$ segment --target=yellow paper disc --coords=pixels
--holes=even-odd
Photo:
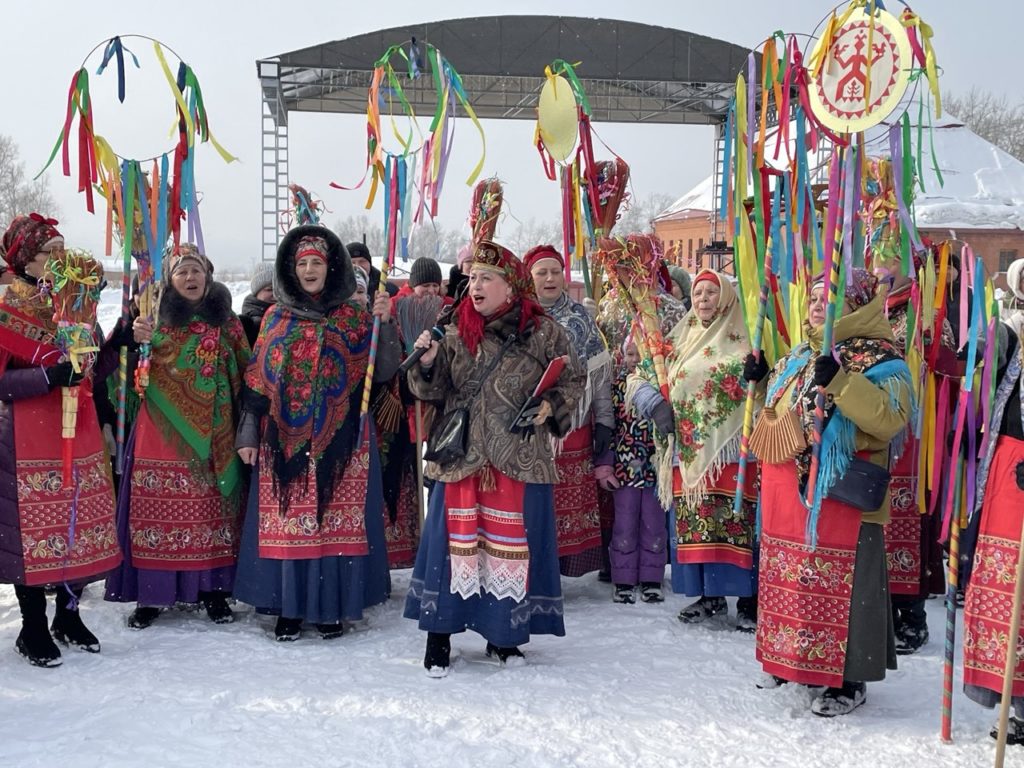
[[[541,91],[538,107],[538,127],[541,140],[549,153],[557,162],[566,162],[571,156],[575,147],[578,134],[578,116],[576,99],[570,84],[563,76],[548,77]]]
[[[811,76],[808,90],[813,113],[824,125],[838,133],[860,132],[881,122],[896,108],[905,93],[913,64],[907,33],[898,20],[886,11],[876,10],[874,20],[862,9],[853,11],[843,24],[836,30],[817,76]],[[818,48],[828,42],[821,39]]]

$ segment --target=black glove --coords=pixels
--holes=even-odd
[[[821,355],[816,358],[814,366],[814,383],[821,387],[827,387],[839,371],[841,366],[831,355]]]
[[[671,435],[674,431],[674,415],[671,405],[667,402],[663,400],[652,410],[651,417],[658,431],[664,435]]]
[[[766,377],[769,371],[769,367],[765,359],[765,354],[762,349],[757,357],[752,353],[748,354],[744,361],[743,376],[744,380],[748,382],[759,382]]]
[[[614,432],[612,428],[598,422],[593,429],[593,453],[595,457],[600,456],[606,452],[610,447]]]
[[[1024,461],[1020,461],[1016,466],[1016,482],[1019,489],[1024,490]]]
[[[543,400],[539,397],[531,397],[523,406],[509,430],[514,432],[525,431],[531,431],[534,426],[534,421],[540,410]]]
[[[60,386],[76,386],[83,380],[84,376],[82,373],[76,373],[73,368],[71,362],[63,362],[46,368],[45,371],[50,391]]]

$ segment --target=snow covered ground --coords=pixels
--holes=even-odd
[[[373,766],[841,766],[958,768],[991,765],[994,743],[987,734],[995,715],[964,699],[958,674],[954,704],[954,745],[939,741],[943,614],[940,600],[928,602],[932,641],[917,655],[905,658],[885,682],[869,685],[867,703],[849,716],[829,721],[810,715],[808,690],[789,686],[769,692],[755,689],[754,637],[733,631],[731,622],[695,627],[681,625],[675,614],[690,599],[669,595],[664,605],[613,605],[609,587],[591,576],[564,580],[567,637],[537,637],[526,646],[527,666],[503,669],[485,658],[483,640],[473,632],[453,637],[453,669],[446,680],[427,679],[421,664],[425,635],[400,615],[410,571],[394,571],[392,598],[339,640],[324,641],[311,632],[292,645],[272,641],[272,621],[238,605],[235,625],[215,626],[203,614],[171,610],[146,631],[131,631],[124,622],[132,606],[103,603],[101,585],[90,586],[83,601],[83,617],[104,644],[101,655],[65,651],[63,667],[51,670],[32,668],[13,651],[20,620],[12,587],[0,586],[0,763],[5,766]],[[1024,748],[1009,747],[1007,765],[1024,765]]]
[[[669,595],[664,605],[617,605],[610,601],[610,587],[590,576],[564,580],[567,637],[538,637],[526,646],[527,666],[505,669],[485,659],[483,638],[470,633],[453,638],[454,668],[446,680],[427,679],[422,666],[425,637],[401,612],[410,571],[395,571],[392,598],[341,639],[325,642],[311,632],[295,645],[274,643],[271,621],[238,604],[236,624],[216,627],[201,613],[169,611],[145,632],[127,629],[126,618],[132,606],[103,603],[101,584],[90,586],[83,601],[83,617],[104,644],[100,656],[67,650],[63,667],[51,671],[30,667],[13,650],[21,622],[12,587],[0,585],[0,768],[40,766],[301,766],[658,766],[841,766],[959,768],[991,764],[994,744],[987,734],[995,716],[963,698],[958,674],[954,704],[954,745],[939,741],[943,612],[940,601],[928,602],[932,640],[918,655],[900,659],[900,668],[883,683],[869,685],[867,704],[847,717],[829,721],[809,714],[810,693],[801,687],[759,692],[753,637],[735,632],[729,622],[697,627],[680,625],[675,614],[691,599]],[[119,314],[120,291],[108,288],[99,314],[108,332]],[[1007,764],[1024,766],[1024,748],[1010,747]],[[249,284],[230,285],[238,309]]]

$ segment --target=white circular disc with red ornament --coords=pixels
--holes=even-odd
[[[897,18],[882,10],[876,10],[873,21],[864,10],[858,9],[836,30],[817,77],[811,76],[809,87],[810,104],[815,116],[827,127],[839,133],[860,132],[881,122],[896,108],[906,91],[912,66],[911,50],[906,32]],[[822,39],[817,47],[827,44]]]

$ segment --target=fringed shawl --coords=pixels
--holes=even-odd
[[[894,343],[892,331],[882,311],[884,294],[880,293],[871,302],[837,321],[834,327],[834,349],[847,373],[861,373],[874,384],[886,390],[891,407],[900,408],[900,395],[904,388],[913,393],[911,374]],[[795,458],[802,488],[806,485],[811,459],[815,404],[818,390],[813,381],[814,361],[821,348],[821,329],[807,327],[809,341],[799,345],[778,363],[768,387],[766,408],[795,408],[809,446]],[[822,501],[833,486],[846,472],[856,451],[857,426],[836,408],[832,397],[825,398],[818,474],[813,501],[808,519],[807,540],[812,546],[816,545],[817,521]],[[906,436],[905,431],[892,440],[891,449],[897,454]],[[911,424],[916,418],[916,404],[912,403]]]
[[[245,378],[248,387],[269,400],[269,424],[265,441],[273,458],[275,481],[282,490],[281,507],[287,509],[290,496],[288,489],[293,480],[307,477],[311,461],[315,468],[319,505],[330,499],[334,482],[345,470],[358,438],[358,406],[352,401],[360,396],[368,362],[371,320],[367,311],[354,301],[346,301],[318,319],[310,319],[282,304],[276,304],[266,313]]]

